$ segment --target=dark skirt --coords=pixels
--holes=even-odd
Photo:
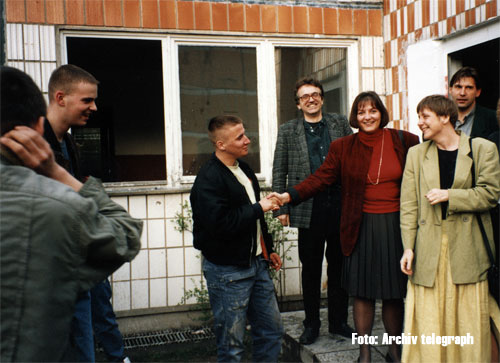
[[[398,299],[406,297],[407,277],[400,271],[400,262],[403,252],[403,248],[400,231],[400,216],[399,212],[384,214],[375,214],[363,213],[358,240],[352,254],[344,258],[344,263],[342,275],[342,285],[350,296],[361,297],[371,299]]]

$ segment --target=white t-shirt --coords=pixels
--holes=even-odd
[[[257,202],[255,197],[255,193],[251,181],[247,176],[241,169],[239,165],[238,161],[236,161],[236,165],[228,166],[228,167],[238,180],[244,187],[251,202],[254,204]],[[259,219],[257,219],[257,249],[256,256],[260,255],[262,252],[261,243],[260,245],[261,237],[261,228]]]

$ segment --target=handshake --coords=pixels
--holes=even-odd
[[[285,204],[289,203],[291,199],[289,193],[286,192],[281,194],[274,192],[272,192],[262,199],[259,202],[264,212],[271,211],[279,210],[279,208]]]

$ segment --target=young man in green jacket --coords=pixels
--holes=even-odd
[[[117,269],[125,262],[131,261],[139,252],[142,222],[133,218],[121,207],[109,199],[100,182],[91,177],[83,184],[55,162],[54,155],[49,145],[43,138],[43,125],[46,107],[42,94],[31,78],[19,70],[8,67],[1,67],[0,82],[1,135],[0,184],[0,244],[1,300],[0,306],[1,332],[1,361],[76,361],[69,337],[70,325],[76,299],[79,293],[87,290]]]

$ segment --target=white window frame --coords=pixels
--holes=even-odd
[[[245,36],[173,34],[115,33],[106,32],[71,30],[61,29],[60,34],[60,57],[62,64],[67,64],[66,37],[133,39],[154,40],[161,41],[162,51],[164,106],[164,117],[166,168],[166,183],[168,187],[180,187],[194,183],[195,176],[183,175],[182,153],[182,141],[178,47],[186,45],[199,46],[213,46],[250,47],[256,49],[259,134],[266,137],[259,137],[260,162],[260,172],[256,176],[267,185],[271,185],[274,150],[278,130],[277,113],[277,96],[274,52],[276,47],[325,48],[347,48],[347,101],[349,106],[359,92],[359,40],[355,38],[349,39],[309,38],[249,37]],[[151,182],[123,182],[129,185],[151,185]],[[153,181],[159,184],[166,184],[161,181]]]

